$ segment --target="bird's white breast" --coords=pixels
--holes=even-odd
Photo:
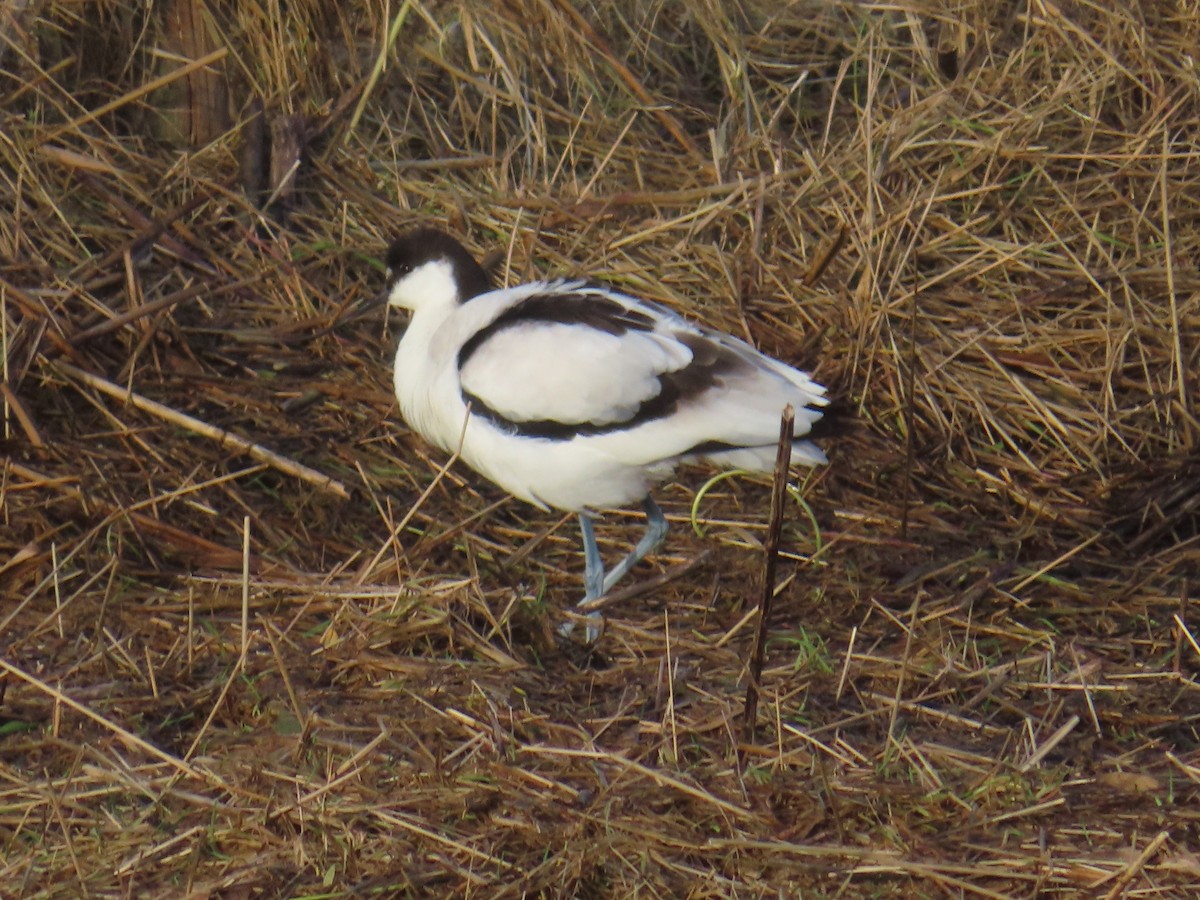
[[[414,313],[397,349],[394,367],[394,387],[401,413],[408,425],[431,442],[448,451],[456,451],[466,412],[458,385],[456,356],[462,341],[456,339],[451,318],[435,309],[421,309]]]

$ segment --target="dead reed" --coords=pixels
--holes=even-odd
[[[1192,591],[1200,578],[1200,380],[1200,83],[1195,64],[1200,18],[1184,4],[1007,3],[508,0],[501,4],[32,0],[0,8],[0,334],[4,363],[0,516],[0,894],[47,896],[1191,896],[1200,878],[1200,649]],[[573,523],[514,503],[428,449],[397,420],[387,378],[392,335],[378,322],[342,319],[381,286],[380,257],[390,234],[415,222],[443,224],[492,257],[501,279],[586,272],[739,334],[833,385],[843,411],[829,466],[796,485],[785,520],[753,742],[739,739],[770,485],[688,473],[660,495],[674,528],[666,550],[615,605],[597,651],[555,642],[553,628],[581,588]],[[632,513],[610,512],[599,533],[610,554],[628,546]]]

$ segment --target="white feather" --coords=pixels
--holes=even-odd
[[[532,322],[502,330],[489,340],[461,369],[462,388],[511,421],[547,420],[604,425],[627,419],[635,414],[641,404],[661,393],[658,375],[685,367],[693,356],[687,348],[651,334],[636,332],[618,336],[575,324]]]

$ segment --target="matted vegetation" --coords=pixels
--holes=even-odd
[[[35,896],[1193,896],[1200,879],[1200,653],[1194,592],[1200,570],[1200,283],[1199,16],[1185,4],[851,2],[574,4],[561,0],[373,5],[32,0],[0,10],[0,313],[4,358],[0,550],[0,894]],[[398,420],[389,385],[390,326],[344,315],[382,288],[381,254],[390,236],[412,224],[440,224],[492,259],[499,279],[589,273],[745,337],[832,386],[842,409],[828,468],[802,473],[788,515],[755,740],[739,734],[770,486],[687,471],[658,495],[675,524],[665,552],[637,570],[595,650],[554,639],[583,571],[574,519],[531,511],[429,449]],[[608,512],[598,532],[613,557],[638,535],[637,514]]]

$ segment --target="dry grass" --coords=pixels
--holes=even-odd
[[[347,7],[308,0],[276,5],[172,0],[150,17],[128,0],[30,1],[0,8],[0,317],[4,355],[0,554],[0,881],[5,895],[74,896],[1192,896],[1200,875],[1200,649],[1193,591],[1200,571],[1200,358],[1200,83],[1194,61],[1200,22],[1187,4],[850,2],[573,4],[554,0]],[[555,643],[552,630],[582,588],[575,524],[512,502],[429,450],[397,420],[388,385],[388,330],[337,316],[381,287],[380,254],[390,235],[415,222],[446,224],[512,279],[548,272],[590,272],[749,338],[835,387],[847,425],[828,445],[833,463],[804,482],[787,520],[755,742],[738,741],[766,514],[766,482],[720,481],[691,509],[699,472],[660,494],[677,527],[656,567],[683,573],[612,606],[598,651]],[[613,555],[636,535],[633,514],[609,514],[600,535]]]

